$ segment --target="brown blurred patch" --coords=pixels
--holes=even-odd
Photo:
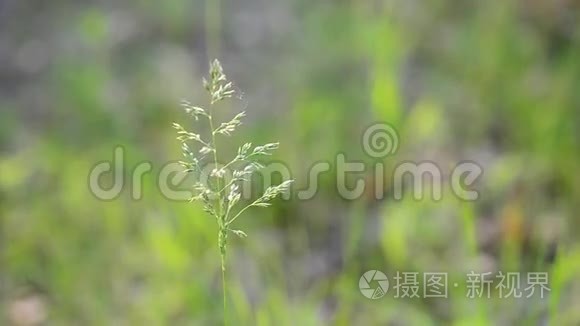
[[[45,300],[39,295],[28,295],[12,300],[8,305],[8,310],[7,314],[10,325],[23,326],[41,325],[47,320],[47,309]]]

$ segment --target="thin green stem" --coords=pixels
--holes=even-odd
[[[217,174],[218,168],[217,146],[215,134],[214,136],[213,132],[214,128],[213,121],[213,117],[212,110],[210,107],[210,113],[208,118],[209,120],[210,127],[212,134],[212,141],[214,164],[214,168]],[[220,194],[219,199],[220,203],[218,208],[219,210],[218,212],[221,217],[222,205],[222,197]],[[221,187],[221,178],[218,176],[216,176],[218,185],[218,189],[222,188]]]
[[[259,200],[256,200],[242,209],[232,218],[228,221],[225,223],[226,227],[230,225],[236,219],[241,215],[249,208],[253,206]]]
[[[224,166],[222,169],[226,169],[230,166],[236,163],[245,161],[249,161],[249,160],[251,157],[259,155],[258,153],[253,153],[246,156],[241,159],[239,159],[239,156],[235,158]]]
[[[226,276],[226,257],[227,235],[226,222],[225,224],[226,217],[223,212],[223,207],[224,203],[223,198],[223,194],[219,193],[218,192],[219,200],[217,216],[219,230],[218,243],[220,252],[222,277],[223,300],[224,324],[226,324],[227,306],[227,298],[226,291],[227,293]],[[208,116],[212,136],[213,154],[215,169],[217,174],[218,169],[218,164],[217,147],[216,138],[214,133],[213,112],[213,102]],[[218,189],[221,189],[221,176],[216,175]]]
[[[223,191],[229,187],[237,181],[239,181],[238,179],[234,179],[229,182],[223,187],[217,191],[218,194],[223,192]],[[226,216],[227,218],[227,213]]]
[[[226,315],[227,307],[226,301],[227,303],[226,297],[227,299],[226,287],[227,289],[226,283],[225,264],[226,257],[225,253],[221,255],[222,275],[222,281],[223,301],[224,321],[224,326],[226,323],[227,319]]]

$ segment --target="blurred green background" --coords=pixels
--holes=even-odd
[[[353,1],[255,0],[233,1],[4,1],[0,5],[0,325],[211,325],[223,322],[220,275],[215,223],[197,205],[167,200],[159,193],[155,173],[145,176],[142,200],[132,200],[129,182],[117,200],[101,201],[90,193],[87,182],[90,169],[99,162],[112,159],[114,146],[124,146],[128,178],[134,165],[149,160],[156,171],[167,161],[179,159],[180,149],[170,122],[186,123],[179,100],[204,103],[201,80],[212,58],[219,57],[230,79],[244,93],[223,110],[223,119],[247,106],[248,117],[239,137],[258,143],[280,140],[281,148],[272,159],[290,165],[298,188],[306,184],[309,166],[344,152],[349,160],[377,163],[362,152],[360,140],[365,127],[375,122],[389,122],[400,132],[398,155],[386,157],[386,199],[376,201],[371,195],[349,202],[338,195],[334,171],[321,176],[318,194],[309,201],[279,201],[270,209],[253,210],[236,224],[250,235],[247,239],[230,238],[228,316],[230,324],[257,325],[546,325],[579,325],[580,317],[580,246],[578,242],[580,199],[580,10],[576,1]],[[364,298],[358,290],[359,276],[374,268],[392,276],[397,271],[448,272],[450,282],[464,283],[468,271],[549,272],[551,290],[547,299],[498,299],[467,299],[464,286],[449,289],[449,299],[394,298],[391,292],[378,301]],[[477,184],[480,199],[466,203],[444,190],[442,201],[393,199],[388,177],[402,160],[433,160],[445,171],[464,159],[476,161],[486,171]],[[372,169],[357,175],[372,181]]]

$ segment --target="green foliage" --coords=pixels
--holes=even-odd
[[[578,128],[580,124],[580,27],[577,6],[570,1],[495,1],[461,2],[446,0],[416,4],[403,1],[346,1],[316,2],[300,0],[251,2],[189,1],[138,1],[133,3],[65,0],[43,3],[21,1],[16,5],[0,5],[1,24],[0,101],[0,325],[19,324],[12,314],[17,303],[43,302],[29,311],[45,310],[46,325],[215,325],[223,321],[219,285],[220,260],[216,259],[216,223],[219,243],[228,247],[228,319],[242,325],[365,325],[408,324],[415,325],[532,324],[576,325],[580,319],[579,264],[580,159]],[[309,167],[321,160],[332,162],[337,153],[345,153],[349,160],[369,162],[360,147],[361,130],[372,122],[389,122],[398,129],[401,140],[398,154],[385,158],[386,179],[400,160],[435,160],[444,169],[462,159],[472,159],[484,164],[480,200],[469,204],[448,196],[439,202],[364,198],[349,202],[337,197],[335,170],[320,174],[317,194],[311,201],[282,201],[269,209],[252,209],[271,202],[237,199],[242,181],[228,185],[232,178],[249,179],[277,143],[256,148],[274,138],[283,144],[274,158],[289,166],[300,189],[307,185]],[[360,274],[373,267],[392,275],[397,271],[448,271],[450,284],[465,281],[465,270],[483,268],[517,272],[550,271],[552,292],[546,301],[467,300],[464,287],[450,288],[449,300],[392,299],[366,300],[356,288]],[[237,161],[229,166],[237,174],[227,175],[220,165],[211,177],[210,194],[220,191],[224,205],[208,193],[211,213],[203,212],[203,194],[195,206],[169,201],[160,194],[157,177],[159,168],[175,157],[175,134],[166,126],[181,119],[172,108],[177,97],[197,99],[182,104],[189,118],[177,131],[187,157],[181,159],[188,174],[212,162],[217,137],[220,161]],[[130,199],[130,183],[117,200],[104,202],[89,193],[86,180],[92,166],[111,157],[111,150],[120,144],[126,149],[128,171],[140,162],[151,161],[155,170],[143,177],[143,200]],[[240,93],[207,107],[203,87],[188,88],[202,77],[198,68],[213,56],[223,57],[236,81],[243,85],[253,114],[229,118],[230,106],[240,108]],[[554,264],[544,259],[551,243],[559,244]],[[229,210],[227,230],[219,232],[220,213]],[[252,218],[235,218],[248,204]],[[212,110],[215,131],[209,131],[207,113]],[[373,179],[371,172],[351,174],[353,178]],[[227,97],[232,85],[216,94]]]

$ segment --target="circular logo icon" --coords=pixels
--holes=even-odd
[[[389,286],[389,282],[387,276],[383,272],[376,270],[369,270],[362,275],[359,281],[359,288],[361,292],[366,298],[373,299],[380,299],[385,295],[388,290]]]
[[[362,137],[362,144],[364,152],[368,155],[374,158],[383,158],[396,153],[399,146],[399,136],[397,130],[392,125],[385,123],[376,123],[366,129]]]

